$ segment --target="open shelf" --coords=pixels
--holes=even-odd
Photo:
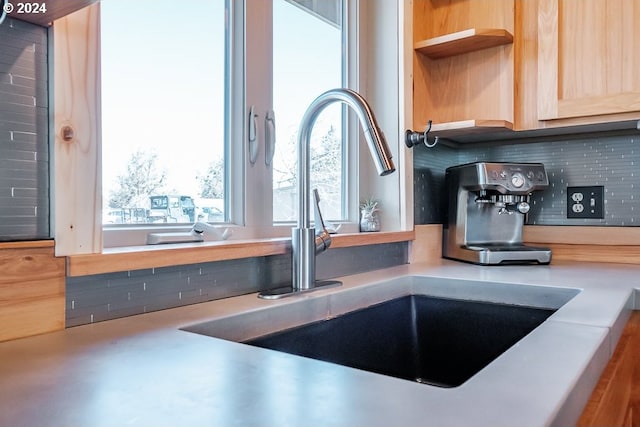
[[[482,49],[513,43],[513,35],[505,29],[482,29],[472,28],[469,29],[424,40],[415,43],[414,48],[416,51],[425,55],[432,59],[438,59],[480,50]]]

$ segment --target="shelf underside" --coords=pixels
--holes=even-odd
[[[586,135],[603,134],[637,134],[638,120],[630,120],[614,122],[542,128],[537,129],[515,130],[511,122],[503,120],[466,120],[461,121],[433,124],[430,133],[432,137],[438,137],[455,144],[509,141],[530,142],[561,138],[565,139],[580,138]],[[416,126],[416,129],[426,130],[426,126]]]
[[[504,132],[512,132],[513,128],[513,123],[505,120],[465,120],[461,121],[433,124],[430,132],[432,135],[447,139],[454,141],[461,139],[493,133]]]
[[[425,55],[432,59],[438,59],[480,50],[488,48],[513,43],[513,35],[505,29],[481,29],[474,28],[420,41],[415,43],[414,48],[416,51]]]

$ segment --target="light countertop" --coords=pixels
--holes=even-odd
[[[358,426],[420,425],[425,426],[537,426],[574,424],[615,347],[630,310],[635,307],[634,288],[640,288],[640,267],[620,264],[561,264],[550,266],[516,266],[484,267],[444,260],[434,265],[414,264],[340,278],[343,286],[276,301],[260,300],[253,294],[83,326],[0,344],[0,426],[321,426],[325,425]],[[226,338],[243,339],[317,318],[324,318],[407,293],[422,293],[483,300],[517,297],[522,299],[553,300],[553,288],[562,288],[560,295],[577,294],[541,325],[460,387],[447,389],[430,386],[188,332],[180,329],[202,323]]]

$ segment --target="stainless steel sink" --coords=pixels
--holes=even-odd
[[[241,314],[188,327],[184,330],[351,367],[371,372],[443,387],[455,387],[461,385],[540,325],[580,291],[571,289],[419,277],[408,277],[398,280],[350,289]],[[360,307],[354,308],[359,299]]]

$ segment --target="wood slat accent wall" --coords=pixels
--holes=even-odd
[[[38,247],[33,243],[12,246],[8,244],[0,245],[0,270],[2,274],[0,278],[0,341],[3,341],[64,329],[65,325],[65,265],[64,258],[55,258],[53,245],[49,242],[44,242]]]

